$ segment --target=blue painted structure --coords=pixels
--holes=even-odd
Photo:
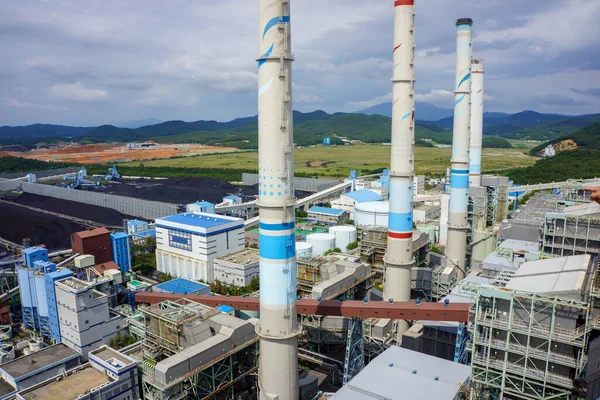
[[[331,143],[330,137],[328,135],[326,136],[325,137],[323,143],[324,146],[329,146]]]
[[[49,261],[48,250],[44,248],[40,247],[30,247],[22,250],[22,260],[24,265],[28,267],[33,268],[34,262],[39,261]]]
[[[211,291],[209,285],[194,281],[183,278],[178,278],[162,283],[158,285],[154,288],[155,291],[164,293],[181,294],[185,295],[188,294],[193,294],[200,295],[209,294]]]
[[[189,212],[193,212],[195,211],[215,214],[216,212],[216,205],[207,201],[199,201],[194,203],[188,204],[186,206],[186,211]]]
[[[60,327],[56,299],[55,282],[59,280],[68,278],[73,276],[72,270],[62,269],[44,274],[47,300],[48,314],[48,320],[50,339],[59,344],[61,341]]]
[[[362,189],[364,190],[360,190],[344,194],[344,196],[351,198],[358,203],[376,201],[381,201],[382,197],[375,192],[367,189]]]
[[[36,261],[34,264],[36,268],[37,272],[34,273],[33,278],[36,293],[35,296],[37,303],[37,309],[38,327],[41,337],[44,338],[50,339],[51,337],[49,321],[49,308],[45,276],[46,273],[50,273],[56,271],[56,264],[44,261]]]
[[[130,244],[129,237],[126,233],[122,232],[115,233],[111,233],[110,236],[112,249],[113,261],[119,266],[121,273],[128,272],[131,268],[131,261]]]
[[[37,303],[34,278],[35,268],[22,267],[17,269],[17,274],[22,310],[22,315],[24,328],[36,331],[38,327]]]
[[[316,206],[312,206],[308,211],[308,212],[324,214],[336,216],[338,216],[344,213],[344,210],[334,209],[327,207]]]

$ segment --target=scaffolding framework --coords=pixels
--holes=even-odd
[[[600,327],[600,322],[593,307],[598,301],[598,269],[596,268],[588,302],[505,289],[480,289],[478,300],[471,307],[469,329],[472,339],[466,347],[472,354],[472,365],[471,380],[472,384],[471,399],[499,399],[501,394],[521,399],[541,400],[546,399],[578,399],[572,395],[577,386],[575,379],[582,375],[586,365],[588,343],[591,331]],[[576,324],[574,329],[560,328],[560,321],[566,320]]]

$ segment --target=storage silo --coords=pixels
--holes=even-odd
[[[312,245],[312,251],[313,255],[318,256],[323,255],[326,251],[334,249],[335,245],[335,236],[331,234],[323,233],[316,233],[314,234],[307,235],[306,239],[308,243]]]
[[[22,308],[22,315],[24,327],[31,330],[36,330],[38,326],[37,315],[37,304],[34,280],[33,277],[35,270],[30,268],[17,268],[17,275],[19,286],[19,290]]]
[[[44,273],[40,271],[35,273],[33,278],[34,282],[37,304],[38,324],[40,332],[43,337],[50,337],[49,314],[48,302],[46,290],[46,285]]]
[[[296,249],[296,256],[299,257],[309,257],[313,254],[312,253],[313,246],[309,243],[301,241],[299,241],[295,243]]]
[[[369,202],[357,203],[355,207],[354,219],[356,226],[375,226],[388,227],[389,202],[377,201],[373,202]]]
[[[357,238],[357,231],[354,226],[346,225],[342,225],[329,228],[329,233],[335,235],[335,247],[341,249],[343,253],[347,251],[347,246],[351,243],[356,242]]]

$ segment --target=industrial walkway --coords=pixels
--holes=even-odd
[[[338,316],[357,318],[382,318],[408,320],[422,320],[467,322],[470,303],[452,303],[447,305],[443,303],[434,303],[398,302],[390,303],[386,301],[352,301],[326,300],[302,299],[297,301],[297,313],[307,315]],[[176,300],[186,298],[213,307],[221,305],[228,305],[237,310],[260,311],[259,298],[255,297],[195,295],[185,295],[148,292],[139,292],[134,295],[136,303],[152,304],[168,300]]]
[[[600,186],[600,178],[593,178],[595,179],[581,180],[572,180],[560,182],[544,183],[529,185],[508,187],[508,193],[513,193],[518,192],[540,190],[544,190],[577,186],[585,187],[588,186]]]

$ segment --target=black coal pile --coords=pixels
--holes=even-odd
[[[223,197],[230,195],[240,195],[246,201],[253,200],[258,193],[257,185],[251,186],[242,186],[234,185],[224,180],[209,178],[170,178],[168,179],[161,179],[149,180],[151,179],[123,180],[110,184],[106,189],[98,189],[94,188],[94,190],[100,190],[104,193],[138,198],[147,200],[158,201],[177,204],[186,204],[198,201],[208,201],[215,204],[222,202]]]
[[[118,226],[123,224],[123,219],[133,219],[133,217],[124,215],[113,209],[107,208],[66,200],[51,197],[43,196],[28,193],[24,193],[12,201],[16,203],[75,217],[97,222],[108,225]]]
[[[24,238],[30,238],[32,245],[44,245],[50,250],[58,250],[70,248],[70,234],[87,229],[86,228],[67,219],[59,218],[46,214],[21,207],[17,205],[4,203],[0,203],[0,237],[16,243],[21,244]]]

